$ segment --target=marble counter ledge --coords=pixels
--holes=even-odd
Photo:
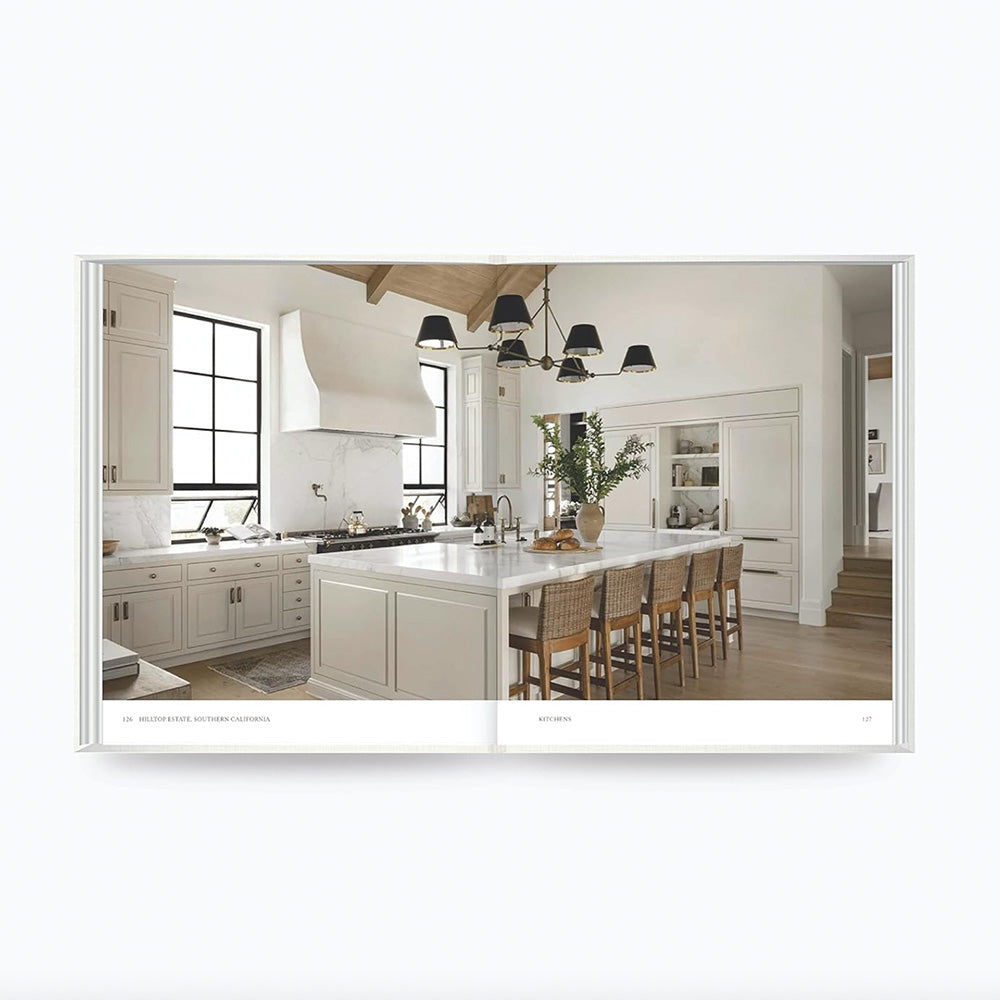
[[[208,561],[231,558],[248,557],[261,554],[279,554],[311,551],[311,547],[299,539],[280,540],[276,539],[258,543],[235,541],[222,542],[218,545],[203,543],[182,544],[153,548],[120,550],[109,556],[102,557],[102,570],[130,567],[138,565],[179,561]]]
[[[606,531],[601,538],[602,547],[598,551],[567,554],[524,552],[528,542],[484,549],[452,542],[433,542],[420,545],[310,555],[310,565],[318,569],[342,570],[375,576],[417,579],[430,584],[458,584],[482,590],[509,590],[602,571],[613,566],[631,565],[659,558],[669,558],[723,545],[738,544],[739,536],[721,536],[716,532],[682,533],[651,531]]]

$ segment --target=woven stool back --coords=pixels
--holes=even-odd
[[[589,629],[595,582],[594,577],[587,577],[580,580],[543,585],[540,604],[538,640],[556,639],[574,635]]]
[[[648,599],[650,604],[657,605],[680,602],[682,596],[685,579],[687,559],[683,556],[667,560],[657,560],[652,563]]]
[[[723,583],[734,583],[739,581],[742,572],[743,552],[743,544],[723,548],[719,567],[718,582]]]
[[[641,610],[644,569],[642,565],[607,570],[604,574],[599,617],[603,619],[614,619],[637,613]]]
[[[689,593],[703,593],[714,589],[718,571],[721,552],[717,549],[693,553],[691,558],[687,589]]]

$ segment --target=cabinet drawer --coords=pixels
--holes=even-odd
[[[309,590],[310,586],[310,576],[308,571],[304,571],[300,573],[285,573],[282,577],[282,588],[284,593],[300,590]]]
[[[282,568],[286,570],[300,568],[308,572],[308,565],[309,553],[286,554],[282,554]]]
[[[741,578],[741,595],[743,604],[748,607],[757,607],[770,610],[794,612],[798,610],[799,600],[799,574],[774,570],[758,570],[745,568]]]
[[[745,535],[743,539],[744,551],[744,564],[761,564],[775,568],[798,569],[798,540],[790,538],[778,538],[763,536]]]
[[[199,562],[188,564],[188,580],[206,580],[277,571],[278,563],[278,556],[260,556],[256,557],[239,558],[209,562]]]
[[[182,582],[182,568],[180,564],[166,566],[158,566],[104,571],[103,584],[105,592],[126,588],[132,588],[146,586],[159,586],[165,584]]]
[[[300,610],[287,610],[283,612],[283,629],[288,630],[309,627],[310,621],[310,612],[308,608],[304,608]]]
[[[306,608],[310,606],[310,593],[307,589],[306,590],[291,591],[284,594],[282,600],[282,606],[284,611]]]

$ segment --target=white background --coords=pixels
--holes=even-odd
[[[273,997],[985,997],[998,995],[996,717],[1000,690],[994,608],[992,504],[970,508],[953,529],[938,456],[961,447],[973,497],[993,500],[996,400],[996,28],[990,4],[336,4],[22,4],[0,38],[3,105],[3,331],[5,619],[0,993],[18,997]],[[504,252],[623,254],[908,252],[917,255],[917,753],[897,756],[491,757],[100,756],[72,754],[74,374],[72,264],[74,252],[214,254]]]

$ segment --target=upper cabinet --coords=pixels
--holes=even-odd
[[[103,432],[102,485],[106,492],[157,494],[170,494],[173,488],[171,455],[172,435],[170,395],[171,377],[171,331],[173,304],[173,280],[131,269],[107,266],[105,272],[102,315],[104,392],[103,397]]]
[[[105,306],[103,318],[106,336],[166,348],[170,345],[171,319],[171,297],[169,293],[156,289],[109,280],[106,284]],[[134,277],[133,281],[142,280]]]
[[[464,489],[468,492],[519,487],[521,482],[520,417],[520,377],[518,372],[496,368],[492,360],[481,357],[470,357],[462,361],[463,406],[463,470]]]

